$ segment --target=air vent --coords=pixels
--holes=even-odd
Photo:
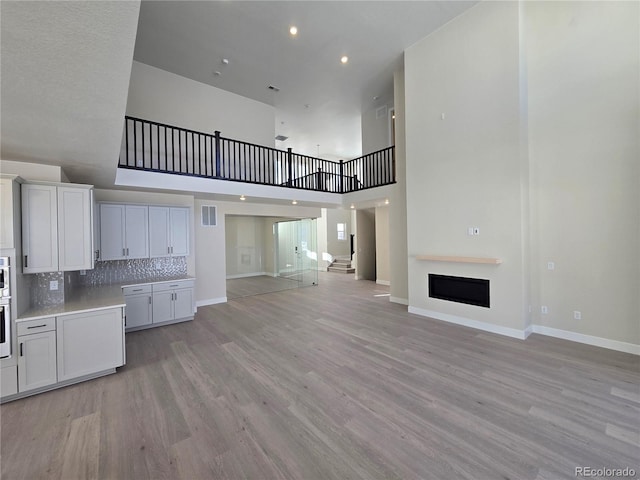
[[[279,141],[284,141],[288,139],[289,137],[283,135],[279,135],[274,138]]]
[[[217,224],[217,212],[216,206],[203,205],[201,211],[201,225],[204,227],[215,227]]]
[[[281,89],[273,85],[269,85],[267,88],[275,92],[279,92],[280,90]]]

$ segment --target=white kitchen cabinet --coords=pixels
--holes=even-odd
[[[34,273],[93,269],[93,192],[91,186],[78,185],[22,184],[22,217],[23,273]]]
[[[91,311],[57,317],[57,328],[56,332],[57,346],[57,367],[58,381],[64,381],[109,370],[124,365],[125,361],[124,338],[124,320],[122,307]]]
[[[124,287],[123,292],[126,304],[125,315],[125,327],[126,331],[136,330],[148,326],[152,324],[152,300],[151,285],[138,285],[140,286]]]
[[[180,281],[153,284],[153,323],[156,324],[174,321],[187,320],[192,319],[194,315],[193,289],[194,285],[194,280],[184,280]]]
[[[34,273],[59,271],[58,254],[57,187],[49,185],[29,184],[22,184],[22,217],[23,273]]]
[[[101,260],[121,260],[126,259],[149,258],[149,239],[148,216],[148,207],[141,205],[100,204],[100,251],[99,255]]]
[[[190,212],[189,208],[179,207],[171,207],[149,206],[150,257],[185,256],[189,255],[189,222]]]
[[[11,249],[16,248],[16,234],[19,230],[20,206],[20,185],[16,179],[17,177],[12,175],[0,174],[0,249]]]
[[[56,342],[55,319],[51,318],[37,321],[38,325],[33,326],[37,332],[18,336],[18,391],[23,392],[51,385],[57,383],[56,358]]]
[[[93,238],[93,189],[66,187],[57,187],[58,217],[58,253],[60,271],[71,271],[94,269]]]

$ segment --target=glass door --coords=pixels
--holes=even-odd
[[[278,276],[291,282],[291,288],[302,286],[316,285],[318,280],[317,261],[317,230],[316,219],[302,219],[293,221],[286,221],[277,223],[277,266]]]

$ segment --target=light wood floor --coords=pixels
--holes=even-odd
[[[536,335],[521,341],[410,315],[404,307],[389,303],[385,287],[339,275],[321,274],[319,286],[245,298],[200,309],[193,322],[127,334],[127,365],[114,375],[0,406],[2,479],[81,479],[94,478],[135,479],[351,479],[573,479],[575,466],[634,468],[639,475],[640,357]]]
[[[233,279],[226,279],[227,299],[233,299],[260,294],[269,293],[296,288],[299,286],[299,281],[281,277],[276,277],[265,275],[256,276]]]

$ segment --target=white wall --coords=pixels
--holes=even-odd
[[[409,298],[412,311],[522,337],[531,323],[533,331],[636,353],[640,352],[640,162],[640,79],[639,4],[631,2],[482,2],[405,51],[409,277]],[[426,274],[430,272],[491,279],[491,310],[427,299]],[[504,263],[498,266],[419,262],[411,257],[418,254],[433,254],[500,257]],[[480,236],[467,236],[467,226],[480,226]],[[542,304],[549,308],[548,315],[539,314]],[[580,311],[582,320],[574,320],[574,311]]]
[[[393,107],[394,102],[393,95],[393,85],[390,85],[389,91],[382,95],[375,101],[363,109],[361,116],[362,154],[366,154],[371,153],[393,145],[393,141],[391,138],[390,126],[389,122],[390,118],[390,111]]]
[[[390,235],[389,224],[389,206],[375,207],[375,240],[376,262],[376,282],[381,284],[390,285],[390,252],[389,239]]]
[[[138,62],[133,61],[127,106],[127,115],[177,126],[202,132],[212,133],[217,130],[225,137],[267,146],[275,146],[275,108],[268,105]]]
[[[550,8],[543,3],[527,2],[525,6],[527,41],[530,139],[533,199],[533,265],[532,276],[538,292],[538,305],[548,305],[549,315],[541,315],[536,307],[534,322],[545,327],[640,345],[640,96],[640,10],[638,2],[574,2],[555,4]],[[574,320],[573,311],[581,311],[582,320]],[[555,270],[549,271],[546,264],[555,262]]]
[[[389,213],[389,221],[390,237],[389,241],[390,253],[390,279],[391,283],[390,290],[390,301],[408,305],[408,261],[407,238],[407,210],[406,155],[405,112],[405,77],[404,70],[394,71],[395,126],[396,184],[391,186]]]
[[[350,256],[350,234],[353,233],[353,228],[351,220],[351,211],[343,209],[327,209],[327,222],[326,226],[327,236],[327,252],[334,257],[339,256]],[[337,223],[345,223],[346,227],[345,240],[338,240],[337,235]]]
[[[527,186],[521,185],[521,170],[525,167],[520,160],[519,49],[519,8],[517,2],[482,2],[405,51],[408,255],[409,259],[409,309],[434,316],[478,321],[498,326],[505,332],[522,332],[527,320],[523,307],[524,285],[522,215],[521,202]],[[491,309],[428,298],[427,277],[430,273],[490,279]],[[505,263],[495,266],[417,261],[414,257],[420,254],[498,257]],[[468,226],[480,227],[481,236],[467,236]]]
[[[355,270],[355,277],[359,280],[376,280],[376,240],[375,213],[374,209],[365,209],[355,211],[356,222],[355,235],[356,244],[355,245],[356,254],[354,256]]]

